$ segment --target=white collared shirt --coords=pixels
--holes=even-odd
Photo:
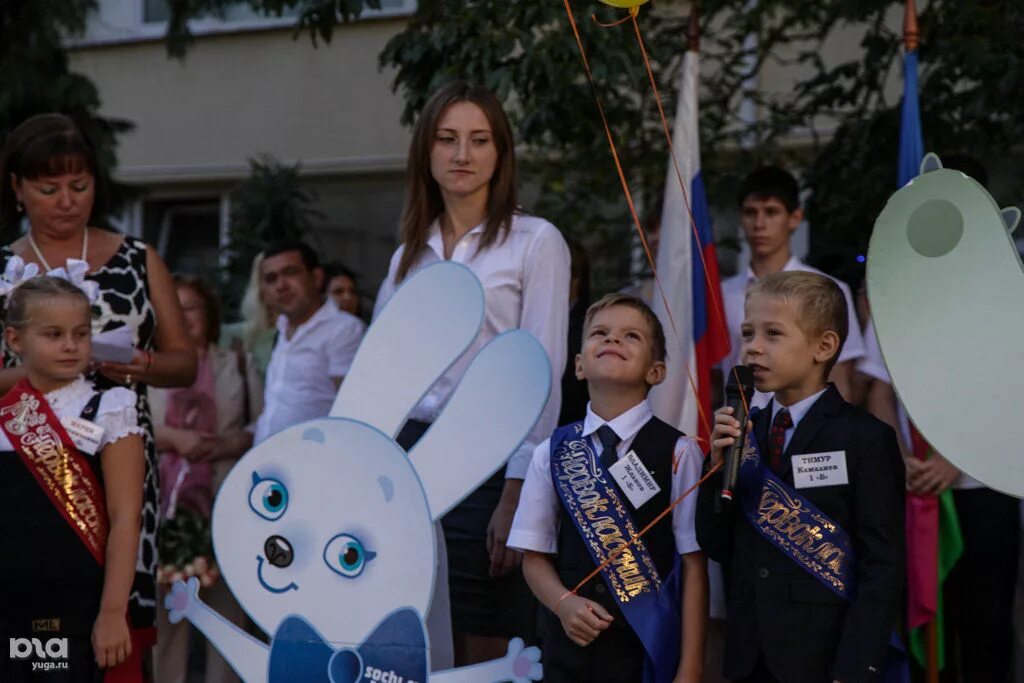
[[[792,426],[786,430],[783,451],[787,448],[792,437],[799,423],[814,404],[826,391],[827,387],[818,392],[799,401],[788,407],[789,412],[792,420]],[[771,401],[772,411],[771,417],[773,422],[779,411],[784,407],[777,401]]]
[[[287,318],[280,316],[277,322],[278,336],[266,373],[264,409],[257,423],[254,438],[254,445],[289,427],[302,422],[327,415],[332,407],[337,391],[336,382],[347,374],[365,329],[365,324],[355,316],[342,311],[328,298],[310,319],[296,327],[290,340],[286,338]]]
[[[534,428],[508,462],[505,476],[518,479],[525,478],[534,447],[556,428],[561,402],[561,378],[566,362],[568,326],[570,264],[568,247],[558,230],[551,223],[534,216],[515,213],[507,238],[478,253],[477,246],[485,226],[479,225],[462,237],[454,249],[451,260],[467,266],[479,278],[485,293],[485,314],[480,334],[454,365],[435,383],[409,417],[426,423],[436,420],[473,359],[486,343],[501,333],[518,328],[532,333],[548,354],[552,371],[552,384],[548,401]],[[444,259],[444,247],[439,222],[434,221],[427,243],[409,273]],[[393,255],[387,277],[381,285],[374,311],[375,319],[397,288],[395,280],[404,244]]]
[[[722,294],[731,347],[729,355],[720,363],[725,376],[733,366],[741,362],[741,350],[742,342],[741,327],[745,314],[745,302],[747,290],[758,279],[749,266],[746,271],[726,279],[722,284]],[[864,343],[849,286],[819,270],[808,266],[794,256],[784,266],[783,271],[793,271],[798,270],[816,273],[830,277],[840,288],[846,301],[848,317],[848,334],[837,362],[857,360],[865,355]],[[771,398],[771,394],[756,392],[750,406],[755,407],[765,407]]]
[[[520,550],[530,550],[547,554],[556,554],[561,504],[551,478],[550,463],[550,438],[535,448],[523,487],[507,545]],[[684,436],[677,440],[674,450],[676,464],[673,471],[670,495],[673,502],[700,480],[704,455],[695,440]],[[695,531],[695,518],[697,494],[696,489],[672,510],[672,525],[677,553],[684,554],[700,550]],[[649,402],[645,400],[607,423],[621,439],[615,448],[619,459],[627,454],[637,433],[653,417]],[[583,436],[589,438],[596,454],[600,454],[603,448],[596,436],[596,430],[607,422],[594,414],[589,403],[583,426]]]

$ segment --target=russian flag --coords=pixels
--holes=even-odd
[[[665,328],[668,354],[668,371],[665,381],[651,392],[650,399],[654,413],[687,434],[699,436],[705,449],[710,435],[707,428],[711,420],[711,368],[729,353],[729,338],[724,318],[717,260],[701,169],[698,124],[699,52],[688,49],[684,57],[673,135],[673,146],[679,166],[679,175],[671,158],[668,165],[657,260],[657,271],[662,291],[654,291],[652,307]],[[687,189],[684,195],[679,176]],[[698,419],[701,411],[708,420]]]

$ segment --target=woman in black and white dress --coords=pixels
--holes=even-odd
[[[146,386],[189,386],[195,379],[196,359],[185,330],[183,316],[169,272],[157,253],[140,240],[93,227],[104,216],[104,197],[93,147],[70,118],[57,114],[43,114],[28,119],[7,135],[0,160],[0,221],[8,235],[18,230],[24,218],[28,218],[28,233],[0,250],[0,271],[13,254],[38,265],[42,273],[65,265],[69,258],[88,262],[86,278],[99,284],[100,297],[94,305],[93,334],[122,330],[126,341],[136,348],[128,363],[98,362],[91,377],[99,391],[119,384],[133,389],[137,395],[138,420],[145,433],[146,463],[142,524],[136,580],[132,589],[129,612],[140,650],[155,640],[155,577],[157,562],[156,543],[158,503],[158,474]],[[5,347],[0,375],[0,393],[8,390],[23,376],[16,359]]]

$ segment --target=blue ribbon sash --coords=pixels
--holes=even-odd
[[[738,499],[745,518],[766,539],[804,570],[843,599],[851,601],[855,593],[855,562],[850,535],[799,493],[795,491],[762,464],[756,438],[750,436],[746,441],[739,471]],[[890,635],[890,646],[882,678],[887,683],[909,683],[910,677],[908,665],[900,638],[895,631]]]
[[[578,422],[557,429],[552,436],[550,464],[553,484],[568,517],[574,525],[596,566],[603,564],[611,554],[627,545],[637,534],[638,530],[613,479],[603,468],[588,439],[582,436],[583,422]],[[668,578],[663,580],[643,539],[637,539],[600,572],[611,595],[645,648],[644,683],[662,683],[673,680],[678,665],[681,636],[679,560],[677,555],[674,569]]]
[[[792,489],[761,463],[760,453],[755,438],[749,437],[746,442],[739,472],[739,503],[745,517],[759,533],[800,567],[842,598],[851,600],[854,592],[854,559],[851,539],[846,532],[798,492]]]

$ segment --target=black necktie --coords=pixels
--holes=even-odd
[[[621,440],[612,428],[605,423],[595,431],[602,445],[602,450],[600,456],[601,466],[607,471],[618,459],[616,447]]]

